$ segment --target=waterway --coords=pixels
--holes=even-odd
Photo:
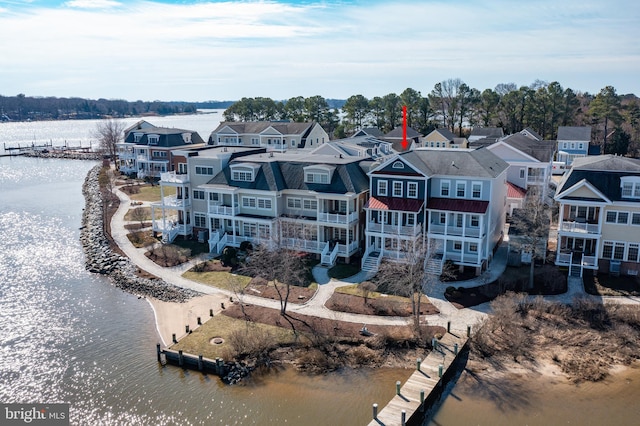
[[[152,311],[146,301],[116,289],[106,279],[85,271],[82,250],[78,240],[83,204],[81,185],[93,162],[13,157],[0,158],[0,402],[70,402],[72,425],[186,425],[233,424],[360,425],[369,422],[373,401],[383,405],[393,396],[396,380],[404,380],[411,371],[386,369],[350,371],[318,377],[301,375],[289,370],[239,386],[224,386],[215,378],[173,367],[161,367],[156,363],[155,346],[158,340]],[[569,385],[560,380],[538,379],[479,382],[465,372],[427,425],[536,425],[576,424],[583,425],[635,425],[640,417],[640,370],[635,369],[598,384]],[[10,141],[10,132],[3,131],[19,123],[0,123],[0,140]],[[28,124],[39,133],[46,134],[52,122]],[[95,124],[66,122],[73,128],[91,129]],[[49,136],[64,139],[72,133],[61,133]],[[216,128],[217,122],[202,127]]]

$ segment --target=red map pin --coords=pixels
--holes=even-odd
[[[407,135],[407,109],[406,105],[403,105],[402,109],[403,125],[403,133],[402,146],[403,150],[407,150],[408,146]]]

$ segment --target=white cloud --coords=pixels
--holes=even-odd
[[[427,93],[437,81],[458,76],[480,90],[506,81],[528,84],[536,78],[558,80],[566,87],[593,92],[619,78],[619,92],[638,91],[628,76],[640,72],[640,51],[632,32],[621,28],[638,28],[638,7],[614,0],[605,5],[593,0],[577,2],[533,1],[515,5],[504,0],[484,1],[375,3],[363,5],[333,4],[290,5],[274,2],[227,2],[172,5],[147,1],[129,2],[74,0],[59,9],[35,8],[0,14],[0,38],[13,42],[0,44],[0,94],[26,93],[33,95],[112,97],[131,99],[236,99],[242,96],[270,96],[276,98],[320,94],[327,97],[345,97],[355,93],[378,97],[410,86]]]

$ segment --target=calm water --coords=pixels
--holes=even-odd
[[[65,120],[61,121],[6,122],[0,122],[0,154],[4,153],[4,146],[10,147],[47,144],[51,143],[55,146],[62,146],[67,145],[71,147],[84,146],[82,147],[97,146],[96,130],[98,125],[102,120]],[[223,118],[222,114],[224,110],[205,110],[206,114],[157,117],[146,117],[145,120],[159,127],[177,128],[196,131],[206,141],[211,133]],[[127,118],[122,120],[126,127],[135,124],[141,118]]]
[[[307,377],[287,371],[244,386],[227,387],[214,378],[172,367],[158,367],[154,348],[158,340],[152,311],[147,302],[117,290],[105,279],[84,271],[82,250],[78,240],[83,204],[81,185],[93,162],[6,157],[0,159],[0,317],[0,402],[71,402],[72,424],[124,424],[147,425],[174,424],[285,424],[333,425],[365,424],[369,416],[372,401],[388,401],[393,394],[395,380],[406,378],[407,371],[361,371],[323,377]]]
[[[71,404],[72,424],[91,425],[183,425],[230,424],[361,425],[369,421],[373,401],[383,405],[394,395],[395,381],[407,377],[408,371],[368,370],[324,377],[308,377],[286,371],[244,386],[226,387],[215,378],[173,367],[159,367],[155,360],[155,345],[158,341],[152,311],[145,301],[117,290],[105,279],[84,271],[82,250],[78,240],[83,204],[81,185],[93,162],[5,157],[0,162],[0,402],[67,402]],[[640,370],[634,371],[601,384],[588,384],[577,388],[541,380],[480,384],[464,375],[428,425],[554,425],[558,424],[635,425],[640,417]],[[5,130],[21,123],[1,123],[0,140],[10,139]],[[73,129],[92,124],[64,121]],[[50,131],[50,123],[41,123],[38,132]],[[190,119],[207,121],[211,117],[197,116]],[[63,139],[72,133],[62,133],[58,137]],[[175,127],[196,128],[176,123]]]

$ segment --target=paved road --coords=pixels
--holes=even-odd
[[[111,221],[111,229],[113,238],[123,252],[140,268],[177,286],[190,289],[205,294],[223,294],[229,296],[235,296],[232,292],[185,279],[182,274],[196,264],[211,257],[205,254],[186,263],[172,268],[160,267],[144,255],[146,248],[136,248],[126,236],[128,232],[124,227],[128,222],[123,219],[130,206],[130,199],[123,191],[115,190],[121,202]],[[290,304],[289,310],[301,314],[357,323],[380,325],[398,325],[409,324],[411,318],[401,317],[384,317],[336,312],[326,308],[325,304],[337,287],[358,283],[371,277],[364,271],[344,280],[329,279],[327,268],[316,266],[313,270],[314,278],[319,285],[316,294],[304,304]],[[474,326],[488,314],[490,308],[488,303],[465,309],[457,309],[444,298],[444,291],[451,283],[439,282],[426,292],[430,301],[437,307],[440,313],[436,315],[429,315],[424,318],[428,324],[446,326],[450,321],[452,330],[466,331],[467,326]],[[498,278],[505,270],[507,262],[507,241],[498,249],[490,266],[481,276],[462,282],[456,282],[455,286],[472,287],[491,282]],[[583,297],[610,303],[640,303],[640,298],[616,298],[589,296],[584,291],[581,278],[569,277],[569,292],[556,296],[545,296],[547,300],[569,303],[576,297]],[[259,297],[246,294],[242,297],[244,302],[260,306],[279,309],[279,301]]]

